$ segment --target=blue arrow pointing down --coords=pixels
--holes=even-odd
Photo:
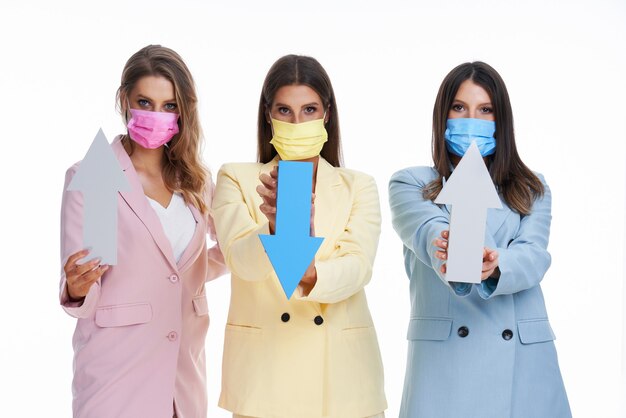
[[[278,178],[276,223],[275,235],[258,235],[284,291],[287,298],[291,297],[297,286],[314,257],[324,238],[310,236],[310,227],[313,163],[307,162],[279,161]]]

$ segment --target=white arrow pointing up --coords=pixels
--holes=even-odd
[[[454,282],[481,283],[482,264],[487,208],[501,208],[502,206],[496,190],[476,143],[473,141],[468,150],[458,164],[434,202],[440,204],[448,204],[452,206],[450,218],[450,232],[448,246],[448,256],[446,264],[446,280]]]
[[[119,163],[101,128],[97,134],[68,187],[67,191],[80,191],[83,195],[83,247],[91,247],[89,258],[101,258],[101,264],[115,265],[117,261],[117,213],[118,191],[130,191],[131,187]]]

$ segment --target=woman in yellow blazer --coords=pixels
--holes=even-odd
[[[231,302],[225,336],[220,406],[234,413],[234,417],[287,418],[351,418],[382,417],[386,408],[382,364],[376,335],[363,288],[370,281],[380,230],[380,213],[378,193],[373,178],[362,173],[342,168],[338,116],[334,93],[327,73],[315,59],[303,56],[289,55],[279,59],[267,73],[260,99],[258,127],[258,163],[233,163],[224,165],[218,175],[213,207],[218,240],[232,274]],[[314,164],[311,228],[312,235],[324,237],[324,241],[291,298],[287,299],[260,241],[259,234],[274,234],[276,215],[277,166],[279,159],[309,161]]]

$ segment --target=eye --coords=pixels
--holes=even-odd
[[[464,109],[463,105],[459,104],[453,104],[452,106],[452,110],[459,112],[462,112]]]
[[[480,109],[482,113],[493,113],[493,109],[490,107],[485,106]]]
[[[290,109],[286,107],[280,107],[279,106],[278,111],[281,115],[288,115],[290,113]]]
[[[312,114],[316,112],[317,110],[317,108],[313,106],[307,106],[304,110],[305,114]]]
[[[144,99],[138,99],[137,102],[138,103],[140,107],[149,107],[150,104],[148,100]]]
[[[173,111],[177,109],[177,104],[175,103],[168,103],[164,105],[165,110],[169,111]]]

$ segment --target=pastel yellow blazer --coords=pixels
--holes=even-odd
[[[260,173],[269,173],[277,164],[278,158],[266,164],[254,163],[226,164],[219,171],[212,209],[219,243],[232,274],[231,302],[225,335],[220,406],[237,414],[259,417],[310,418],[360,418],[377,414],[386,409],[382,363],[376,335],[363,288],[370,280],[380,232],[380,212],[378,192],[373,177],[343,168],[335,168],[320,157],[317,175],[314,224],[316,235],[325,238],[316,256],[317,283],[308,296],[304,298],[298,288],[291,299],[287,300],[258,236],[269,232],[267,219],[258,206],[263,202],[256,192]]]

